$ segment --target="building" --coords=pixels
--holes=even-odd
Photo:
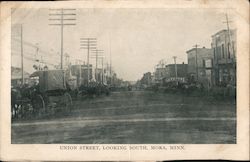
[[[154,83],[158,84],[162,84],[166,75],[166,68],[164,67],[158,67],[155,69],[154,76]]]
[[[164,82],[174,81],[185,82],[187,79],[187,69],[188,65],[183,63],[181,64],[170,64],[166,65],[166,72],[164,80]]]
[[[207,84],[208,80],[207,81],[206,70],[206,61],[208,60],[212,61],[213,56],[212,55],[212,49],[207,48],[203,47],[204,48],[193,48],[187,51],[188,63],[187,69],[188,77],[188,81],[191,82],[196,82],[203,83]]]
[[[101,83],[103,80],[102,76],[103,78],[103,70],[100,68],[97,69],[95,69],[95,81],[99,83]]]
[[[152,77],[151,72],[146,72],[148,73],[144,73],[142,78],[140,82],[142,86],[143,85],[148,86],[152,84]]]
[[[71,75],[76,76],[77,78],[77,85],[80,86],[82,84],[86,85],[87,84],[88,74],[88,67],[85,63],[84,65],[71,65]],[[92,78],[92,66],[93,65],[89,64],[89,81],[92,80],[93,76]]]
[[[104,68],[105,69],[99,68],[97,69],[95,69],[95,81],[99,83],[101,83],[107,85],[108,84],[108,80],[111,80],[109,79],[110,77],[108,75],[108,70]]]
[[[213,59],[214,57],[213,66],[213,83],[217,86],[221,86],[229,84],[235,85],[236,83],[236,30],[229,30],[231,31],[226,30],[222,30],[211,36],[212,37],[212,41],[211,45],[213,52]]]

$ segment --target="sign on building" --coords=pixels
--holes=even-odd
[[[212,68],[212,59],[207,59],[209,60],[205,60],[205,67],[208,68]]]

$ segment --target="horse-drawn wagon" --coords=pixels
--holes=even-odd
[[[22,88],[22,91],[18,90],[12,94],[12,110],[21,109],[13,113],[16,114],[22,111],[21,116],[27,116],[27,114],[31,114],[34,116],[39,116],[47,114],[52,114],[58,111],[65,112],[70,112],[72,108],[72,99],[70,93],[72,89],[72,85],[69,84],[70,79],[69,74],[66,70],[45,70],[43,71],[37,71],[30,75],[30,77],[39,81],[35,85],[26,88]]]

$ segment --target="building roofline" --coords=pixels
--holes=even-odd
[[[194,48],[192,48],[189,50],[185,52],[188,53],[196,49]]]
[[[169,64],[164,67],[176,65],[174,64]],[[182,63],[180,64],[175,64],[178,65],[189,65],[185,63],[184,64]]]
[[[186,51],[187,54],[192,51],[197,49],[195,48],[191,48],[190,50]],[[211,48],[201,47],[203,48],[196,48],[199,50],[200,49],[204,49],[211,50]]]
[[[215,37],[215,36],[227,31],[227,29],[223,29],[219,31],[211,36],[211,37]],[[230,29],[230,31],[236,31],[236,29]]]

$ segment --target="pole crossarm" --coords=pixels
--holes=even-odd
[[[48,24],[51,25],[56,25],[60,26],[71,25],[77,25],[75,24]]]
[[[104,56],[100,56],[98,57],[96,58],[105,58]],[[95,58],[97,57],[94,56],[89,57],[91,58]]]
[[[95,49],[95,47],[88,47],[90,48],[86,47],[80,47],[80,49]]]
[[[62,19],[64,20],[77,20],[74,18],[64,18],[66,19]],[[48,20],[62,20],[58,18],[57,18],[51,18]]]
[[[97,40],[97,38],[80,38],[80,40]]]
[[[97,40],[91,39],[93,40],[80,40],[81,43],[96,43]]]
[[[61,8],[59,9],[48,9],[51,11],[62,11],[60,10],[69,11],[76,11],[76,9],[72,8]]]
[[[100,50],[96,49],[97,50],[93,50],[90,52],[104,52],[104,50]]]
[[[72,16],[76,16],[76,14],[74,13],[61,13],[63,14],[59,13],[50,13],[49,16],[65,16],[69,15]]]
[[[96,42],[80,42],[81,45],[96,45]]]
[[[99,54],[105,54],[102,52],[98,52],[98,56],[103,56],[101,55]],[[91,55],[92,53],[94,57],[95,56],[97,55],[95,53],[97,52],[92,52]]]

